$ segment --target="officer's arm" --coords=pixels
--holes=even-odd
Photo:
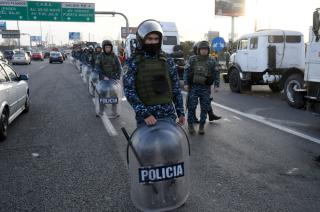
[[[169,67],[169,74],[171,79],[171,83],[173,96],[173,102],[175,106],[176,112],[178,116],[178,117],[183,116],[184,116],[183,97],[181,92],[178,74],[177,71],[177,69],[172,59],[168,59],[167,64]]]
[[[117,80],[120,80],[121,75],[122,71],[122,67],[118,57],[116,56],[115,55],[115,59],[116,67],[117,67],[116,76],[115,76]]]
[[[126,74],[123,77],[123,79],[124,93],[127,99],[127,100],[133,108],[135,112],[138,117],[143,117],[144,119],[151,115],[146,107],[139,98],[137,93],[136,90],[135,84],[137,71],[136,64],[134,63],[132,58],[130,58],[127,62],[128,66],[128,70]]]

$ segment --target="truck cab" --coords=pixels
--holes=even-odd
[[[284,87],[289,76],[293,74],[298,75],[301,88],[303,84],[303,75],[305,67],[305,50],[302,33],[296,31],[282,30],[262,30],[242,36],[238,39],[236,52],[231,57],[232,63],[224,77],[225,82],[229,84],[231,91],[240,93],[251,90],[252,85],[268,85],[273,92],[280,92]]]

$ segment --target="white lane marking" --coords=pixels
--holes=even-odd
[[[118,134],[117,132],[110,121],[108,117],[104,114],[101,118],[104,125],[110,136],[117,136]]]
[[[251,114],[249,114],[236,110],[220,104],[211,102],[211,104],[218,107],[234,113],[242,116],[252,120],[256,121],[260,123],[271,127],[279,130],[296,136],[313,142],[320,144],[320,139],[305,134],[286,127],[269,121],[264,118],[264,117]]]
[[[232,122],[227,118],[222,119],[227,122],[231,122],[230,123]]]
[[[103,123],[105,128],[110,136],[117,136],[118,134],[116,130],[110,121],[108,117],[107,117],[104,113],[102,117],[100,117]],[[92,98],[92,101],[95,106],[95,100],[96,99]]]
[[[42,69],[46,66],[43,65],[38,68],[41,69]]]
[[[233,118],[238,120],[242,121],[242,119],[236,116],[233,116]]]
[[[245,113],[231,108],[217,103],[211,102],[211,104],[225,110],[229,111],[247,118],[268,126],[279,130],[296,136],[313,142],[320,144],[320,139],[308,135],[294,130],[286,127],[269,121],[264,117],[256,115]],[[182,93],[186,95],[187,93],[188,92],[182,91]]]

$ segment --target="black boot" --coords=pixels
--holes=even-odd
[[[201,135],[205,134],[204,129],[204,124],[200,124],[199,127],[199,131],[197,132]]]
[[[189,124],[188,126],[188,130],[190,134],[194,134],[195,132],[195,130],[193,124]]]
[[[210,110],[208,111],[209,121],[212,121],[221,119],[221,117],[214,114],[212,110]]]

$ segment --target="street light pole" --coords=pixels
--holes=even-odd
[[[21,48],[20,43],[20,34],[19,35],[18,42],[18,47],[20,51],[20,46]],[[19,31],[19,34],[20,33],[19,22],[18,20],[17,23],[17,27]]]
[[[129,25],[128,18],[122,13],[115,12],[101,11],[95,11],[95,14],[107,15],[111,15],[116,16],[114,15],[119,15],[123,16],[126,22],[126,32],[128,36],[129,34]]]

